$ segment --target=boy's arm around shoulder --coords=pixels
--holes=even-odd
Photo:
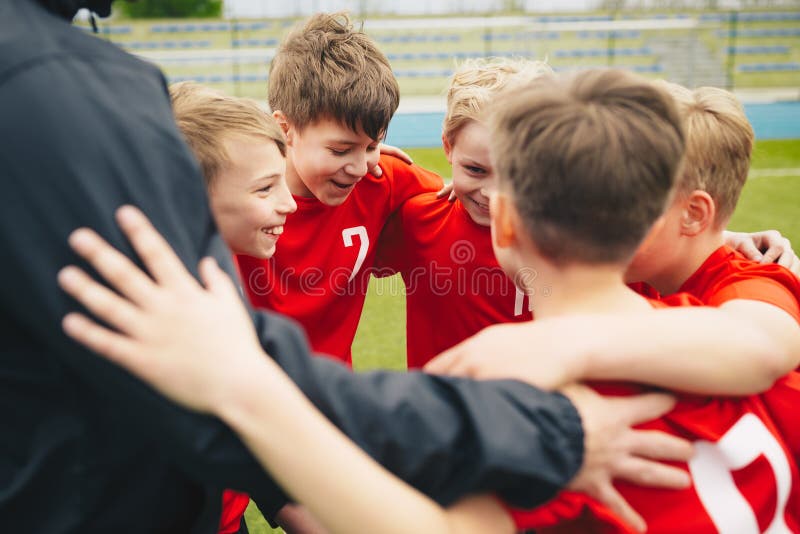
[[[784,358],[774,361],[776,378],[797,367],[800,362],[800,280],[789,270],[781,266],[773,264],[755,264],[748,262],[740,264],[725,277],[716,282],[711,293],[707,298],[709,305],[718,307],[722,310],[764,331],[781,352]]]
[[[651,310],[635,314],[613,315],[577,315],[538,320],[531,323],[499,325],[488,328],[431,361],[425,369],[434,372],[482,378],[517,378],[545,388],[553,388],[577,380],[628,380],[690,393],[728,395],[747,395],[763,391],[789,370],[786,352],[763,329],[740,317],[709,307],[682,307]]]

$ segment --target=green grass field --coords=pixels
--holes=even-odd
[[[794,243],[800,243],[800,140],[762,141],[757,143],[753,155],[752,176],[744,188],[737,210],[729,226],[732,230],[751,231],[766,229],[778,229]],[[402,283],[398,277],[373,280],[353,349],[354,367],[359,370],[379,368],[403,369],[405,365],[405,304],[402,295]],[[449,177],[449,167],[440,149],[415,149],[408,151],[416,163]],[[252,534],[260,534],[273,532],[252,504],[246,517]],[[764,176],[764,170],[781,170],[780,176]]]

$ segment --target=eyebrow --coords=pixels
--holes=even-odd
[[[354,141],[341,139],[334,139],[329,141],[330,144],[339,144],[343,145],[356,146],[362,144],[358,141]],[[369,144],[377,143],[381,143],[383,141],[371,139]]]
[[[334,139],[329,141],[330,144],[338,144],[349,145],[353,146],[361,143],[354,141],[342,140],[338,140]]]
[[[464,164],[470,164],[475,166],[484,167],[488,167],[489,165],[485,163],[479,162],[471,158],[466,158],[459,160],[459,163]]]
[[[280,173],[274,173],[272,174],[260,176],[253,181],[257,182],[264,181],[268,180],[279,179],[281,175]]]

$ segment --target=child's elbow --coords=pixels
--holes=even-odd
[[[763,388],[759,391],[765,391],[771,387],[775,382],[797,368],[800,363],[800,346],[790,347],[775,340],[770,340],[768,343],[762,346],[761,366],[762,384]]]

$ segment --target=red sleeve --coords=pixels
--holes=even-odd
[[[661,297],[654,301],[651,298],[651,302],[658,302],[667,307],[682,307],[705,306],[703,302],[688,293],[676,293],[668,296]]]
[[[517,529],[521,531],[535,529],[538,534],[544,534],[589,532],[600,534],[633,534],[635,531],[618,518],[604,506],[593,499],[581,493],[566,491],[562,491],[555,499],[537,508],[530,510],[522,510],[510,507],[501,501],[502,505],[510,515]]]
[[[752,276],[747,277],[741,276],[734,282],[725,286],[710,296],[708,305],[719,306],[732,300],[753,300],[771,304],[785,311],[800,324],[800,305],[798,301],[800,297],[800,284],[787,270],[787,276],[776,279],[763,276]],[[786,278],[791,276],[791,280]]]
[[[776,382],[774,386],[761,396],[777,428],[796,461],[800,461],[800,426],[798,422],[797,411],[800,406],[800,372],[792,372]]]
[[[390,182],[390,210],[395,211],[408,199],[421,193],[441,190],[443,186],[443,180],[439,175],[414,164],[410,165],[394,157],[388,156],[381,156],[380,163],[384,178]]]
[[[240,532],[241,519],[245,512],[250,500],[248,495],[230,490],[224,490],[222,497],[222,506],[218,534],[231,534]]]

